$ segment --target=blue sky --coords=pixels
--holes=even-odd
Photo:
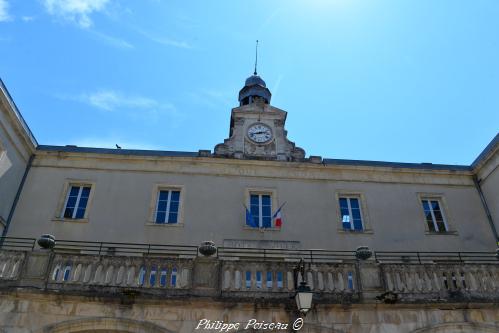
[[[0,75],[39,142],[45,144],[114,147],[115,142],[126,148],[194,151],[212,148],[228,136],[230,109],[238,105],[237,93],[253,69],[255,40],[260,39],[259,73],[273,94],[272,105],[288,111],[287,126],[289,138],[309,154],[332,158],[459,164],[469,164],[499,131],[499,1],[410,0],[374,1],[337,0],[266,1],[56,0],[0,0]]]

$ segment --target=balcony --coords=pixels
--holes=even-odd
[[[51,292],[98,296],[119,297],[126,302],[139,297],[183,298],[188,297],[209,297],[225,301],[243,301],[288,302],[295,292],[295,267],[300,259],[305,260],[305,277],[314,294],[314,303],[343,304],[378,302],[391,303],[450,302],[499,302],[499,261],[495,252],[377,252],[370,258],[365,260],[356,259],[355,251],[298,250],[241,248],[220,247],[215,255],[211,257],[201,256],[196,246],[186,246],[70,241],[58,240],[53,250],[38,249],[34,238],[2,238],[0,253],[0,288],[11,289],[31,287]]]

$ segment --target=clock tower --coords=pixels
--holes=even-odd
[[[216,156],[237,158],[242,159],[255,159],[289,161],[302,161],[305,157],[305,151],[301,148],[295,146],[295,144],[287,139],[287,132],[284,127],[287,115],[287,112],[270,105],[271,93],[264,81],[256,72],[246,80],[244,86],[239,93],[239,107],[233,108],[231,114],[229,138],[224,140],[224,142],[215,146],[214,152]]]

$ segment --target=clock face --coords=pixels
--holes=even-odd
[[[251,125],[248,129],[247,132],[248,137],[253,141],[257,143],[265,143],[271,140],[272,138],[272,132],[269,126],[259,123]]]

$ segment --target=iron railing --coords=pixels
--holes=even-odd
[[[138,243],[103,242],[71,241],[73,240],[57,240],[54,248],[54,252],[59,253],[74,253],[85,254],[108,255],[115,255],[132,256],[136,255],[147,256],[163,256],[172,257],[193,258],[198,255],[198,246],[182,245],[146,244]]]
[[[336,262],[355,261],[355,251],[334,251],[318,249],[300,250],[302,249],[276,249],[252,248],[218,247],[218,258],[229,260],[261,260],[265,261],[270,260],[275,260],[298,261],[302,259],[307,262],[314,262],[318,263],[323,262]]]
[[[198,254],[198,247],[193,245],[176,245],[133,243],[80,241],[66,240],[57,240],[53,251],[59,253],[134,256],[160,256],[182,258],[195,258]],[[253,248],[218,247],[217,257],[222,260],[256,260],[269,261],[278,260],[294,262],[302,259],[307,262],[322,263],[352,262],[356,260],[355,251],[336,251],[320,249],[287,249]],[[468,252],[408,251],[373,251],[375,262],[384,263],[420,264],[439,263],[490,263],[499,264],[499,254],[495,252]],[[30,251],[36,248],[36,239],[32,238],[12,237],[0,237],[0,249],[7,250],[19,250]]]
[[[32,250],[35,248],[36,240],[37,239],[31,238],[9,237],[0,237],[0,248],[6,250]]]
[[[374,256],[376,261],[381,263],[388,262],[411,264],[440,263],[463,263],[467,262],[480,263],[499,263],[499,255],[495,252],[437,252],[439,251],[427,252],[401,251],[375,251]]]

